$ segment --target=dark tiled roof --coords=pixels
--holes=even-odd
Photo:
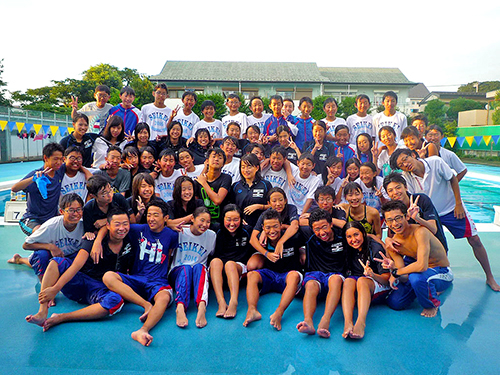
[[[320,67],[319,70],[322,75],[328,78],[331,83],[360,83],[373,84],[378,83],[401,84],[412,84],[398,68],[350,68]]]
[[[408,95],[409,98],[423,98],[427,96],[430,93],[426,86],[422,83],[419,83],[419,84],[410,89]]]

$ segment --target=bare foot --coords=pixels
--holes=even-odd
[[[429,318],[435,317],[437,314],[438,308],[436,307],[437,308],[423,309],[423,311],[421,313],[422,316]]]
[[[364,337],[364,333],[366,324],[358,322],[357,322],[352,331],[349,335],[350,338],[355,339],[361,339]]]
[[[43,325],[43,330],[44,332],[53,327],[61,323],[62,321],[60,314],[59,314],[53,313],[50,318],[46,320],[44,324]]]
[[[282,314],[277,311],[275,311],[270,317],[270,323],[276,330],[280,331],[281,329],[281,324]]]
[[[318,328],[317,332],[320,337],[325,338],[330,338],[330,330],[329,332],[330,319],[328,319],[324,317],[323,316],[318,326]]]
[[[225,301],[223,303],[219,303],[218,305],[218,309],[216,313],[216,317],[220,317],[220,318],[224,317],[225,314],[228,307]]]
[[[237,313],[237,308],[238,304],[236,303],[231,303],[231,301],[228,307],[228,308],[223,317],[226,319],[231,319],[235,317]]]
[[[180,303],[177,305],[176,312],[176,323],[178,327],[183,328],[187,327],[188,325],[188,320],[185,311],[184,305]]]
[[[297,328],[299,332],[308,334],[309,335],[313,335],[317,332],[316,331],[314,327],[313,324],[308,323],[304,321],[299,323],[298,322]]]
[[[198,328],[202,328],[206,326],[207,325],[206,314],[206,306],[204,302],[200,302],[198,307],[198,311],[195,323]]]
[[[496,292],[500,292],[500,285],[492,278],[491,280],[487,280],[487,284],[492,290]]]
[[[259,311],[255,309],[249,309],[247,313],[247,315],[243,324],[244,327],[247,327],[250,323],[261,319],[262,317]]]
[[[146,308],[145,306],[144,313],[139,317],[140,321],[144,323],[147,319],[148,315],[151,310],[153,306],[152,304],[148,302],[148,304]],[[144,345],[147,346],[149,345]]]
[[[152,343],[153,338],[150,334],[141,328],[131,334],[132,339],[136,340],[144,346],[148,346]]]
[[[12,258],[8,260],[7,259],[7,263],[14,264],[19,264],[21,263],[19,261],[21,257],[20,254],[16,253],[17,254],[14,254]]]
[[[350,336],[353,331],[353,323],[351,322],[346,322],[344,327],[344,331],[342,335],[342,337],[346,339]]]
[[[46,320],[46,314],[36,313],[38,314],[33,315],[29,315],[25,318],[28,323],[36,324],[37,325],[41,327],[43,327]]]

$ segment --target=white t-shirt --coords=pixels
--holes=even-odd
[[[431,156],[425,159],[418,159],[424,163],[425,171],[424,176],[421,178],[412,173],[407,172],[403,172],[403,176],[407,182],[408,188],[408,192],[412,194],[417,193],[424,193],[430,197],[439,215],[442,216],[452,212],[455,208],[455,199],[450,181],[454,175],[452,170],[444,160],[437,156]]]
[[[62,250],[65,255],[69,255],[79,251],[81,248],[83,234],[84,234],[83,222],[81,219],[74,230],[70,232],[64,227],[63,220],[63,216],[57,216],[48,220],[41,225],[39,229],[25,239],[25,242],[30,244],[37,243],[50,243],[54,244]]]
[[[241,132],[240,133],[240,139],[245,133],[248,126],[248,117],[243,113],[240,112],[234,116],[228,115],[227,115],[222,118],[223,130],[223,138],[227,136],[227,125],[231,122],[235,122],[239,124]]]
[[[214,139],[219,139],[223,138],[222,133],[223,135],[223,126],[221,121],[219,120],[215,120],[212,122],[206,122],[205,120],[201,120],[195,124],[192,130],[192,137],[194,137],[198,129],[204,128],[208,130],[213,140]]]
[[[248,122],[248,126],[256,125],[259,127],[261,135],[262,134],[264,134],[264,125],[266,121],[271,115],[271,114],[266,113],[262,113],[262,117],[259,119],[260,118],[255,118],[254,115],[248,116],[247,118]]]
[[[293,175],[296,181],[293,187],[288,188],[287,197],[288,203],[296,206],[299,215],[302,214],[303,208],[306,203],[307,199],[314,199],[314,194],[317,188],[322,185],[321,176],[315,176],[311,174],[307,179],[301,178],[299,169],[297,169]]]
[[[349,129],[350,139],[351,143],[355,143],[357,136],[362,133],[367,133],[373,136],[377,137],[374,128],[371,115],[366,115],[365,117],[361,117],[356,114],[353,114],[347,118],[346,123]]]
[[[287,174],[284,168],[278,171],[274,171],[270,165],[263,170],[262,175],[263,179],[269,181],[273,187],[279,187],[287,193],[289,187]],[[290,164],[292,172],[292,176],[298,169],[298,167],[291,163]]]
[[[112,104],[106,103],[103,108],[97,107],[97,102],[91,102],[85,104],[81,109],[76,112],[82,113],[88,116],[89,120],[89,127],[88,132],[98,134],[105,128],[110,109],[114,106],[110,105]]]
[[[339,177],[337,177],[332,184],[328,185],[330,186],[334,189],[336,194],[337,194],[341,185],[343,180]]]
[[[376,194],[375,190],[366,186],[364,182],[359,178],[354,181],[358,183],[361,187],[366,205],[374,208],[381,212],[381,200]],[[375,176],[375,185],[377,189],[381,190],[382,194],[386,200],[391,200],[383,187],[383,178],[380,176]]]
[[[175,180],[183,174],[178,170],[174,170],[170,177],[164,177],[161,172],[155,181],[155,190],[160,196],[160,198],[167,202],[172,199],[172,196]]]
[[[222,172],[227,174],[231,176],[233,184],[241,180],[240,169],[240,159],[234,156],[231,162],[231,163],[227,164],[222,168]]]
[[[386,116],[383,111],[375,115],[374,115],[372,120],[373,126],[377,140],[378,140],[378,134],[380,129],[384,126],[391,126],[395,130],[396,134],[396,142],[400,141],[402,131],[407,127],[407,119],[405,115],[398,111],[392,116]]]
[[[192,111],[190,115],[185,115],[183,110],[179,110],[179,111],[175,117],[174,117],[173,121],[177,121],[181,123],[183,130],[182,137],[188,139],[192,137],[193,129],[194,125],[200,121],[199,117],[193,112]]]
[[[454,152],[447,149],[443,147],[442,146],[439,150],[439,155],[457,174],[463,172],[466,168],[466,166]]]
[[[86,185],[86,180],[84,172],[78,171],[74,177],[70,177],[66,174],[64,174],[61,184],[61,196],[71,193],[75,193],[79,195],[85,203],[88,193]]]
[[[333,121],[327,121],[327,119],[325,118],[321,120],[328,126],[327,134],[329,134],[333,136],[335,135],[335,128],[339,125],[346,125],[346,121],[342,118],[338,118],[338,117]]]
[[[183,168],[180,170],[182,170],[181,174],[184,174],[188,176],[193,179],[199,176],[203,170],[205,166],[204,164],[199,164],[201,165],[195,165],[195,169],[193,172],[189,172],[187,171]]]
[[[145,122],[150,126],[150,140],[155,140],[157,135],[167,135],[167,124],[171,115],[172,110],[169,107],[161,108],[156,107],[154,103],[150,103],[145,105],[141,108],[141,112],[140,121]]]
[[[216,236],[215,232],[209,229],[199,236],[195,236],[189,228],[183,228],[183,231],[179,233],[178,241],[179,245],[174,255],[171,269],[184,265],[189,265],[202,264],[206,266],[209,255],[213,253],[215,249]]]
[[[94,143],[92,150],[93,156],[93,162],[92,166],[95,168],[99,168],[99,166],[106,163],[105,156],[106,158],[107,153],[110,143],[106,141],[104,137],[98,137]],[[121,143],[114,144],[119,147],[122,151],[128,142],[125,138]]]

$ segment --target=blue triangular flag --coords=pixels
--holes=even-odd
[[[440,142],[441,146],[444,147],[446,143],[447,139],[448,138],[443,138]]]
[[[42,128],[44,132],[46,135],[49,134],[50,130],[50,126],[48,125],[42,125]]]
[[[27,123],[25,123],[25,128],[28,133],[32,130],[33,126],[33,124]]]
[[[65,136],[66,132],[67,134],[68,128],[66,127],[61,127],[63,126],[59,127],[59,131],[61,136]]]
[[[479,146],[483,138],[483,136],[474,136],[475,141],[478,146]]]
[[[492,141],[493,141],[495,145],[497,144],[500,137],[500,135],[493,135],[492,137]]]
[[[16,126],[16,123],[12,121],[9,121],[7,125],[8,125],[10,130],[13,131]]]
[[[462,147],[465,141],[465,137],[457,137],[457,140],[460,146],[461,147]]]

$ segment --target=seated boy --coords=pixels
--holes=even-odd
[[[398,252],[388,250],[389,258],[383,256],[382,266],[392,272],[389,281],[393,290],[387,299],[388,306],[396,310],[408,308],[416,297],[423,309],[421,315],[425,317],[435,317],[441,303],[438,295],[452,285],[453,277],[445,249],[440,241],[426,228],[417,224],[408,224],[407,208],[402,201],[391,201],[384,204],[382,208],[385,220],[388,226],[395,234],[393,239],[399,243]],[[406,265],[403,256],[412,257],[416,261]]]
[[[227,96],[226,105],[229,110],[229,114],[223,117],[221,121],[222,121],[224,133],[223,136],[224,137],[228,135],[225,131],[229,123],[234,122],[238,123],[240,127],[240,133],[245,135],[248,124],[248,119],[246,114],[238,111],[241,104],[240,97],[236,94],[232,93]]]
[[[288,181],[292,181],[294,173],[298,171],[298,168],[294,165],[288,162],[286,158],[286,149],[281,146],[276,146],[271,150],[270,161],[269,166],[263,169],[262,174],[263,178],[271,183],[273,187],[279,187],[287,192],[289,186]],[[287,170],[286,165],[288,165],[288,169],[290,170],[290,174]]]
[[[109,111],[109,116],[113,116],[116,115],[121,117],[124,121],[125,126],[124,130],[125,134],[133,134],[135,127],[138,123],[141,116],[141,111],[136,107],[132,105],[135,99],[135,92],[130,86],[124,86],[120,91],[120,98],[122,101],[121,103],[113,107]]]
[[[198,312],[196,320],[196,326],[201,329],[207,325],[206,314],[206,307],[208,300],[208,284],[207,265],[208,257],[214,252],[215,248],[216,237],[215,232],[209,229],[211,219],[209,211],[206,207],[197,207],[193,214],[193,223],[179,234],[179,245],[174,256],[169,276],[172,285],[175,285],[176,319],[176,324],[181,328],[188,326],[188,320],[186,314],[186,310],[189,304],[191,294],[194,290],[195,301],[198,308]]]
[[[298,169],[293,174],[295,182],[288,190],[287,193],[288,202],[296,206],[299,214],[306,213],[309,209],[314,199],[314,193],[318,187],[322,185],[322,181],[320,176],[316,176],[312,174],[315,165],[313,156],[309,153],[303,153],[300,157],[298,163]]]
[[[65,172],[65,167],[63,164],[63,157],[64,149],[59,143],[49,143],[43,147],[43,154],[44,166],[29,173],[23,179],[12,186],[11,191],[16,192],[23,190],[27,193],[27,209],[19,223],[22,231],[29,236],[41,226],[47,220],[57,215],[59,198],[61,193],[61,182]]]
[[[282,235],[280,214],[275,210],[271,209],[263,212],[263,231],[267,237],[266,248],[266,261],[263,269],[252,271],[247,275],[247,295],[248,309],[246,318],[243,324],[246,328],[252,322],[261,319],[261,313],[256,309],[260,294],[265,294],[272,291],[283,294],[276,310],[270,317],[270,323],[277,331],[281,330],[281,320],[285,311],[292,301],[295,296],[300,290],[301,284],[303,277],[299,271],[305,260],[305,254],[300,254],[299,249],[301,244],[295,236],[286,241],[280,254],[275,251],[276,246]]]
[[[240,159],[234,156],[238,149],[238,140],[234,137],[230,136],[226,136],[223,140],[220,147],[224,152],[226,157],[224,166],[221,171],[231,176],[233,184],[241,180],[240,167]]]
[[[160,153],[158,165],[152,173],[151,171],[151,175],[155,180],[155,186],[156,196],[167,202],[172,199],[172,195],[174,187],[175,180],[183,174],[178,170],[174,169],[176,163],[174,150],[167,148]]]
[[[127,301],[134,303],[144,308],[144,314],[139,318],[144,324],[140,329],[132,333],[132,338],[145,346],[149,346],[154,338],[148,333],[159,321],[172,300],[172,289],[168,283],[169,256],[178,246],[178,234],[166,226],[167,212],[167,204],[160,200],[152,200],[146,208],[147,220],[148,224],[132,224],[129,234],[134,260],[133,267],[130,275],[109,271],[103,276],[103,281],[110,290],[117,293]]]
[[[95,102],[86,103],[82,108],[78,110],[78,97],[72,97],[72,110],[71,117],[75,120],[77,114],[85,114],[88,118],[87,125],[91,133],[96,134],[100,134],[105,127],[109,112],[112,107],[108,102],[110,98],[110,88],[105,85],[98,85],[95,90],[94,97],[97,101]]]
[[[332,217],[332,222],[334,226],[342,229],[346,222],[345,217],[345,212],[341,207],[334,205],[335,199],[335,193],[334,189],[330,186],[319,186],[314,193],[314,198],[318,208],[328,212]],[[302,214],[298,223],[302,226],[308,226],[309,222],[310,212]]]
[[[129,231],[129,218],[126,212],[117,209],[109,211],[106,221],[108,232],[102,243],[103,250],[101,260],[96,264],[89,256],[93,241],[85,241],[73,261],[66,258],[55,257],[50,263],[42,280],[41,291],[38,298],[40,305],[38,314],[26,316],[26,321],[41,326],[45,331],[58,324],[70,321],[92,320],[99,319],[112,315],[120,311],[123,305],[123,299],[117,294],[108,290],[102,281],[103,274],[111,270],[120,270],[124,272],[131,267],[129,255],[132,246],[126,237]],[[67,298],[90,306],[68,313],[54,314],[47,320],[49,304],[60,290]]]
[[[304,320],[297,325],[299,332],[311,335],[316,333],[313,320],[318,298],[326,298],[324,313],[318,327],[317,334],[324,338],[330,338],[329,328],[331,319],[340,299],[346,265],[346,255],[342,243],[341,230],[333,225],[331,215],[324,210],[316,209],[311,214],[309,218],[309,227],[300,227],[306,243],[306,272],[303,283],[305,290],[303,302]]]
[[[35,273],[41,281],[47,267],[50,261],[53,257],[69,257],[72,259],[81,247],[82,237],[84,233],[82,218],[83,201],[76,193],[71,193],[61,197],[59,204],[59,211],[60,215],[52,218],[43,223],[38,230],[28,237],[26,239],[23,245],[23,250],[34,250],[29,258],[24,258],[16,253],[8,263],[24,264],[32,267]]]
[[[91,172],[82,166],[83,157],[82,156],[82,150],[77,146],[69,146],[64,153],[64,158],[66,170],[61,183],[61,196],[71,193],[75,193],[79,195],[85,203],[87,199],[88,193],[86,185],[87,180],[92,176]]]
[[[125,169],[120,168],[122,160],[122,153],[121,149],[117,146],[112,145],[108,147],[107,154],[105,158],[105,164],[101,165],[100,168],[101,170],[96,172],[96,175],[104,175],[108,177],[115,193],[119,193],[125,196],[130,191],[131,185],[131,174]]]

